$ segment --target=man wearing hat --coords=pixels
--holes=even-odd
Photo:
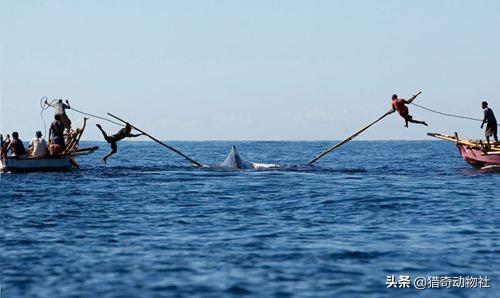
[[[29,157],[34,158],[43,157],[47,155],[47,142],[42,138],[42,134],[41,131],[37,131],[34,138],[30,142],[28,147],[30,151],[30,153]]]

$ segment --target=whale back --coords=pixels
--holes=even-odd
[[[234,169],[250,169],[254,168],[252,163],[245,160],[241,157],[235,145],[233,145],[230,152],[227,156],[222,165],[224,167]]]

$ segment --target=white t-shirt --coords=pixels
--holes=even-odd
[[[46,155],[47,143],[43,138],[38,138],[36,137],[32,139],[29,145],[32,149],[30,157],[42,157]]]
[[[55,113],[56,115],[60,115],[65,114],[65,110],[69,108],[69,106],[63,103],[56,102],[54,105]]]

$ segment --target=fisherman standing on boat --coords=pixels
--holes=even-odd
[[[405,122],[405,127],[408,127],[409,122],[423,125],[428,126],[426,122],[422,121],[415,120],[414,121],[413,116],[409,115],[409,111],[407,106],[405,105],[410,104],[410,102],[404,99],[398,99],[398,97],[396,94],[392,95],[392,104],[393,112],[397,111],[402,118],[404,118]]]
[[[50,141],[49,150],[49,154],[51,155],[55,155],[59,154],[63,152],[65,148],[64,131],[64,125],[61,121],[61,115],[57,113],[54,117],[54,120],[51,125],[49,131],[49,143]]]
[[[61,117],[60,121],[61,121],[65,128],[69,131],[70,131],[71,127],[71,121],[67,115],[66,113],[66,109],[71,109],[71,107],[68,100],[66,98],[66,103],[63,103],[62,99],[59,99],[55,104],[47,103],[49,102],[45,101],[46,104],[54,108],[55,112],[55,115],[60,115]]]
[[[480,128],[483,128],[485,123],[486,124],[485,135],[488,145],[489,147],[490,145],[490,136],[494,138],[495,142],[498,142],[498,138],[497,131],[498,126],[496,118],[491,108],[488,107],[488,103],[485,101],[482,102],[482,107],[484,111],[484,118]]]
[[[19,139],[19,135],[18,132],[13,132],[12,135],[12,140],[7,147],[7,151],[11,151],[12,152],[12,156],[16,158],[24,158],[26,155],[26,150],[24,146],[22,141]]]
[[[106,164],[109,157],[117,152],[117,142],[124,139],[124,138],[137,137],[142,135],[144,134],[131,134],[132,126],[127,122],[125,127],[119,130],[116,134],[109,136],[107,134],[102,128],[100,124],[96,124],[96,125],[102,133],[104,137],[105,140],[109,143],[111,147],[111,151],[105,156],[102,159],[104,162]]]

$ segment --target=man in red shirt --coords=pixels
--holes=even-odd
[[[409,111],[407,106],[405,105],[410,104],[410,102],[404,99],[398,99],[398,97],[395,93],[392,97],[392,105],[393,111],[397,111],[401,117],[405,119],[405,127],[408,127],[409,122],[423,125],[428,126],[426,122],[425,121],[421,121],[415,120],[414,121],[413,116],[409,115]]]

